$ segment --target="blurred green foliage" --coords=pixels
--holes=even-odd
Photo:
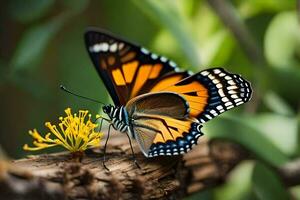
[[[110,103],[107,92],[88,58],[83,42],[83,33],[86,27],[91,26],[101,27],[175,60],[182,68],[196,71],[215,66],[220,66],[239,74],[251,81],[254,92],[253,99],[249,103],[207,123],[204,129],[207,136],[213,138],[226,138],[243,145],[253,154],[253,160],[242,163],[232,172],[224,185],[192,196],[186,199],[220,199],[224,200],[239,199],[277,199],[300,198],[300,187],[285,188],[271,166],[279,166],[299,156],[300,152],[299,136],[300,108],[299,94],[300,88],[300,32],[295,0],[284,1],[278,0],[252,0],[244,1],[240,0],[224,1],[231,9],[240,24],[244,25],[254,41],[254,45],[261,53],[262,61],[253,60],[244,50],[244,46],[223,22],[205,0],[174,0],[156,1],[146,0],[142,1],[102,0],[98,1],[80,0],[73,1],[69,0],[13,0],[1,2],[0,51],[0,75],[1,109],[0,144],[9,156],[16,158],[26,155],[20,147],[30,139],[26,132],[34,127],[44,131],[43,121],[57,121],[57,116],[63,114],[63,109],[70,106],[74,109],[86,108],[97,114],[99,105],[69,96],[59,90],[58,85],[62,83],[81,94]]]

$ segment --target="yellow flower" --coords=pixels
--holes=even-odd
[[[55,146],[60,145],[67,149],[71,152],[80,152],[85,150],[89,147],[94,147],[100,145],[100,141],[103,135],[103,134],[94,130],[99,126],[91,121],[91,114],[88,115],[88,111],[80,110],[78,114],[72,114],[70,108],[66,108],[65,112],[67,116],[59,118],[60,122],[58,126],[53,125],[49,122],[45,122],[45,126],[51,131],[43,137],[41,135],[36,129],[28,131],[29,133],[34,139],[33,143],[34,147],[29,147],[26,143],[23,147],[24,150],[33,151],[39,150]],[[99,118],[98,114],[95,118]]]

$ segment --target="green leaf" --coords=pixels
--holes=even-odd
[[[272,66],[280,68],[289,67],[294,66],[299,64],[294,57],[296,50],[300,43],[300,34],[299,29],[300,27],[297,18],[297,14],[294,10],[289,12],[283,12],[278,14],[273,18],[268,27],[265,36],[264,47],[265,55],[268,61]]]
[[[286,100],[291,105],[297,105],[299,102],[299,95],[297,91],[299,91],[300,79],[300,65],[299,67],[283,68],[269,68],[269,70],[264,72],[263,76],[261,77],[265,77],[267,87],[270,88]]]
[[[239,9],[243,16],[248,17],[252,17],[259,14],[263,13],[280,12],[278,11],[289,10],[294,9],[294,8],[296,4],[296,0],[289,0],[285,1],[279,0],[249,0],[247,1],[241,1],[240,9]]]
[[[215,195],[216,199],[226,199],[243,200],[247,196],[250,191],[251,187],[251,182],[252,172],[254,167],[254,163],[250,161],[245,161],[247,162],[243,162],[240,164],[231,172],[226,180],[226,184],[223,185],[215,190]]]
[[[12,58],[11,65],[14,71],[22,70],[26,69],[33,68],[41,61],[42,57],[47,46],[51,40],[64,23],[67,15],[63,14],[58,16],[43,24],[37,25],[28,29],[23,35]]]
[[[13,1],[9,1],[9,5],[8,9],[11,16],[16,20],[20,22],[27,23],[42,17],[43,16],[51,9],[54,4],[55,0],[25,0],[27,1],[21,0],[11,0]]]
[[[209,122],[203,127],[205,128],[204,133],[213,138],[223,138],[231,140],[236,142],[244,146],[249,150],[255,154],[258,158],[263,160],[273,165],[278,166],[283,164],[288,161],[288,157],[262,133],[258,128],[250,126],[246,121],[247,119],[244,117],[236,118],[238,117],[231,117],[227,114],[226,114],[216,120],[211,121],[213,122]]]
[[[164,1],[155,1],[147,0],[143,1],[137,0],[132,0],[145,14],[155,22],[164,27],[173,35],[182,49],[183,52],[190,62],[192,66],[196,67],[200,66],[200,60],[197,48],[191,36],[191,34],[188,30],[187,24],[180,16],[180,15],[171,3],[168,3]]]
[[[52,99],[53,101],[53,96],[51,94],[51,88],[44,82],[38,79],[31,77],[33,76],[28,76],[24,74],[14,74],[9,80],[15,86],[21,89],[22,89],[22,91],[26,92],[34,97],[39,99],[44,102],[50,102]]]
[[[62,0],[64,1],[60,1],[74,13],[72,14],[76,14],[80,13],[86,9],[89,4],[89,0],[75,0],[77,1],[71,0]]]
[[[299,200],[300,198],[300,185],[296,186],[295,186],[291,188],[290,189],[291,194],[296,198],[294,199],[298,199]]]
[[[233,47],[233,43],[232,39],[226,31],[222,30],[210,35],[212,36],[208,38],[207,38],[205,43],[204,44],[201,49],[201,53],[202,63],[205,66],[217,66],[221,65],[226,62],[231,54]]]
[[[297,154],[299,157],[300,153],[300,140],[299,142],[300,134],[300,113],[298,113],[297,118],[297,137],[298,135],[297,139],[298,138],[297,142],[298,140],[298,145]]]
[[[253,117],[250,117],[246,118],[247,122],[252,128],[256,129],[278,148],[283,152],[288,155],[293,155],[297,149],[297,121],[296,117],[289,117],[276,114],[260,114]]]
[[[171,35],[169,31],[165,30],[160,30],[162,31],[158,32],[155,38],[152,42],[152,45],[153,49],[159,51],[162,55],[166,56],[171,59],[174,58],[176,58],[176,63],[181,65],[185,67],[189,65],[189,63],[186,63],[185,60],[184,55],[181,53],[179,45],[176,41],[174,37]]]
[[[276,113],[283,115],[292,116],[295,114],[292,108],[286,103],[284,99],[283,99],[278,95],[275,93],[271,91],[269,92],[267,92],[266,95],[263,96],[263,100],[267,107]]]
[[[268,168],[264,165],[258,162],[254,168],[252,180],[253,180],[253,188],[254,192],[259,200],[277,200],[290,199],[290,197],[288,193],[281,182],[280,183],[280,178],[270,169]]]

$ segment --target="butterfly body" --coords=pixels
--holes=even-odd
[[[196,144],[199,137],[203,135],[201,131],[202,125],[206,122],[226,111],[242,104],[250,100],[252,91],[249,82],[244,79],[239,75],[230,73],[221,68],[215,68],[204,70],[193,75],[185,71],[181,71],[174,62],[164,57],[152,53],[146,49],[123,40],[102,31],[94,30],[88,30],[85,35],[86,46],[92,61],[109,92],[114,102],[115,106],[109,105],[103,107],[103,111],[109,116],[113,127],[121,132],[126,133],[132,138],[136,140],[139,145],[141,150],[146,157],[150,157],[166,155],[178,155],[188,152]]]
[[[105,105],[103,108],[103,112],[107,114],[109,117],[114,128],[114,129],[118,130],[123,133],[129,133],[132,138],[134,136],[131,134],[129,120],[128,113],[123,105],[118,107],[111,105]]]

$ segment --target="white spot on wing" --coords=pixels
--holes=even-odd
[[[235,85],[235,82],[233,80],[229,80],[228,83],[228,84],[233,85]]]
[[[228,90],[232,90],[237,89],[239,88],[236,86],[231,86],[227,87]]]
[[[96,44],[92,46],[91,45],[90,50],[92,52],[99,52],[101,50],[101,46],[98,44]]]
[[[116,52],[117,48],[117,43],[112,43],[114,44],[110,45],[109,49],[111,53],[112,52]]]
[[[208,71],[204,71],[200,73],[201,75],[206,76],[210,73]]]
[[[236,105],[240,105],[244,103],[241,101],[242,102],[237,102]]]
[[[226,102],[225,105],[227,107],[232,105],[232,102]]]
[[[108,51],[109,47],[108,43],[102,43],[102,46],[100,43],[101,47],[101,49],[100,52],[101,50],[105,52]]]
[[[219,83],[220,81],[218,79],[214,79],[212,82],[215,84]]]
[[[221,72],[220,69],[214,69],[214,73],[217,74],[219,74]]]
[[[231,80],[232,78],[231,77],[227,75],[228,76],[225,76],[226,81],[227,80]]]
[[[226,102],[230,100],[226,97],[223,97],[222,100],[224,102]]]
[[[171,61],[169,61],[170,66],[175,67],[177,66],[175,62]]]
[[[167,58],[163,56],[161,56],[160,59],[162,62],[166,62],[167,60]]]
[[[224,109],[222,108],[224,107],[220,105],[216,107],[218,110]]]
[[[219,83],[215,86],[218,88],[222,88],[223,87],[221,83]]]
[[[141,50],[144,54],[149,54],[149,51],[145,48],[142,47]]]
[[[211,119],[213,118],[209,115],[207,114],[206,113],[205,117],[210,120]]]
[[[158,55],[153,53],[151,54],[151,58],[155,60],[156,59],[158,58]]]
[[[119,43],[118,48],[120,50],[124,47],[124,43]]]
[[[210,113],[215,116],[217,116],[218,115],[215,110],[210,110]]]
[[[233,105],[229,106],[228,105],[227,109],[230,109],[234,107]]]
[[[214,78],[216,77],[211,74],[208,75],[208,76],[211,80],[216,79]]]
[[[224,97],[225,95],[223,89],[219,89],[218,92],[221,97]]]

